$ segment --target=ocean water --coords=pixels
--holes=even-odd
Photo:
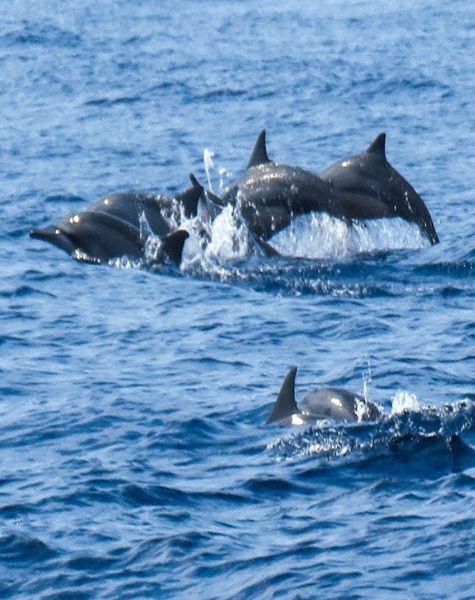
[[[254,1],[84,1],[74,7],[55,0],[11,0],[0,24],[0,151],[2,170],[0,224],[0,598],[353,598],[475,599],[475,211],[474,6],[469,0],[373,3],[366,0],[264,3]],[[172,195],[188,186],[191,171],[218,191],[241,176],[260,129],[267,129],[269,155],[276,160],[319,172],[338,159],[362,151],[380,131],[387,131],[387,158],[418,190],[431,212],[441,243],[432,247],[409,224],[396,220],[349,227],[321,214],[299,219],[273,240],[284,256],[269,259],[250,247],[245,233],[225,210],[213,225],[211,244],[203,251],[193,235],[186,243],[182,267],[150,269],[122,260],[103,266],[78,264],[58,249],[28,237],[30,228],[47,226],[112,192],[137,189]],[[290,365],[298,365],[297,399],[318,386],[335,385],[366,393],[386,411],[381,423],[344,425],[324,422],[308,428],[284,429],[264,424]]]

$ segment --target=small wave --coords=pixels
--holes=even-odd
[[[87,106],[113,106],[123,104],[131,104],[137,102],[141,100],[141,96],[125,96],[121,97],[111,98],[106,97],[100,98],[96,98],[89,100],[84,103]]]
[[[44,200],[45,203],[49,203],[62,205],[69,203],[76,203],[80,205],[84,205],[86,201],[83,197],[75,195],[59,194],[47,196]]]
[[[82,40],[78,34],[63,30],[51,24],[45,25],[39,23],[37,24],[26,24],[22,30],[9,32],[3,35],[1,39],[7,46],[41,46],[63,48],[70,48],[79,46]]]
[[[464,260],[462,261],[434,263],[419,265],[414,266],[414,272],[419,275],[441,277],[439,276],[458,277],[465,278],[472,277],[475,272],[475,262],[470,260]]]
[[[230,98],[246,95],[248,92],[248,90],[239,88],[238,89],[230,88],[216,88],[208,91],[197,97],[197,99],[211,100],[215,99]]]
[[[169,505],[174,506],[181,505],[186,506],[188,501],[186,493],[180,490],[171,488],[166,486],[151,486],[146,488],[135,484],[128,484],[122,492],[122,496],[125,501],[133,506],[165,506]]]
[[[0,538],[0,555],[2,559],[14,562],[26,562],[47,560],[55,555],[55,551],[46,544],[37,538],[24,535],[14,534],[10,534]]]
[[[51,292],[38,289],[29,285],[22,285],[12,290],[6,290],[0,292],[0,297],[11,298],[20,298],[27,297],[35,295],[40,296],[45,296],[51,298],[56,298],[55,294],[51,293]]]

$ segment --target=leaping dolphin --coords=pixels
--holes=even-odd
[[[282,426],[303,425],[314,423],[321,419],[328,419],[349,422],[354,422],[363,420],[368,421],[376,420],[382,417],[382,412],[377,406],[359,395],[344,389],[336,388],[321,388],[308,393],[303,399],[299,408],[295,399],[295,382],[297,367],[291,367],[282,385],[280,392],[266,423],[277,423]]]
[[[265,129],[258,136],[252,155],[243,177],[226,191],[221,200],[235,204],[243,220],[254,235],[263,240],[267,240],[274,234],[288,226],[294,216],[315,212],[324,212],[332,216],[346,220],[361,220],[382,218],[399,217],[412,222],[416,222],[434,244],[438,239],[427,209],[421,199],[413,189],[385,160],[381,167],[381,156],[371,164],[374,185],[380,192],[376,194],[370,185],[340,186],[334,182],[340,179],[334,173],[332,181],[327,180],[299,167],[276,163],[270,160],[266,149]]]
[[[330,184],[334,190],[339,190],[350,193],[364,194],[384,203],[392,214],[390,216],[399,217],[407,221],[416,223],[432,244],[438,243],[439,239],[430,214],[421,197],[403,176],[395,170],[387,160],[385,148],[386,134],[381,132],[365,151],[337,162],[319,174],[319,177]]]
[[[198,202],[203,189],[196,181],[193,186],[173,199],[144,193],[120,193],[107,196],[84,211],[65,219],[55,226],[44,229],[33,229],[30,233],[30,237],[44,240],[60,248],[77,260],[84,262],[104,263],[112,259],[124,256],[134,259],[144,258],[146,239],[151,234],[157,236],[163,241],[153,262],[161,262],[168,259],[176,264],[180,263],[184,243],[188,237],[188,233],[181,229],[173,229],[170,223],[179,222],[181,209],[187,218],[196,215]]]

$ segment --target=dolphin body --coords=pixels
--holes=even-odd
[[[282,385],[280,392],[266,423],[277,423],[282,426],[293,426],[311,424],[321,419],[328,419],[346,422],[369,421],[379,420],[383,414],[378,407],[361,396],[344,389],[336,388],[322,388],[308,393],[303,399],[299,408],[295,399],[295,380],[297,367],[291,367]]]
[[[432,244],[438,243],[439,239],[430,214],[421,197],[403,176],[396,171],[387,160],[385,147],[386,143],[386,133],[380,133],[366,150],[356,155],[347,157],[331,166],[319,174],[320,178],[330,184],[334,190],[339,190],[349,193],[364,194],[371,198],[384,204],[392,214],[388,216],[399,217],[407,221],[416,223]]]
[[[364,180],[355,169],[353,173],[354,185],[341,175],[337,165],[323,172],[323,178],[299,167],[276,163],[270,160],[266,148],[264,129],[258,137],[244,176],[224,193],[222,203],[233,203],[252,234],[260,240],[265,241],[289,225],[294,216],[315,212],[323,212],[346,221],[398,217],[412,222],[416,222],[432,243],[436,243],[438,239],[429,212],[416,192],[389,164],[381,152],[370,152],[370,160],[366,162],[369,173]],[[380,149],[377,143],[374,149]]]
[[[204,189],[197,183],[174,199],[137,192],[120,193],[111,195],[90,206],[87,210],[65,219],[55,226],[44,229],[34,229],[29,233],[32,238],[44,240],[60,248],[77,260],[84,262],[105,263],[112,259],[124,256],[134,259],[144,258],[146,238],[151,234],[157,236],[163,241],[153,262],[162,262],[169,260],[176,264],[180,263],[184,243],[189,236],[188,232],[180,229],[172,230],[170,220],[179,221],[181,209],[187,217],[196,216],[198,201]]]

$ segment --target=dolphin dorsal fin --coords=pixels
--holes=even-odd
[[[218,206],[224,206],[223,200],[218,196],[209,190],[205,190],[196,177],[192,172],[189,176],[192,183],[193,187],[201,190],[200,195],[204,190],[204,195],[206,199],[212,202]]]
[[[190,173],[189,176],[191,182],[193,187],[195,187],[203,189],[202,186],[196,177],[193,173]]]
[[[378,135],[370,145],[367,150],[368,153],[376,154],[385,160],[386,160],[385,147],[386,138],[386,134],[387,133],[383,132]]]
[[[289,371],[281,387],[278,398],[274,405],[273,409],[266,422],[267,424],[287,418],[299,412],[295,399],[295,382],[297,367],[292,367]]]
[[[267,152],[266,147],[265,130],[262,130],[258,136],[250,159],[246,169],[270,162]]]

